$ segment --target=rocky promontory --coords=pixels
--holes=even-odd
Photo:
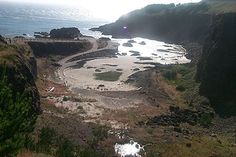
[[[81,37],[82,35],[79,30],[78,28],[74,27],[69,27],[71,28],[66,28],[54,29],[50,31],[50,38],[57,39],[73,39]]]

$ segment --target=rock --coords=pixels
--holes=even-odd
[[[140,69],[139,68],[135,68],[135,69],[132,70],[134,71],[139,71]]]
[[[78,52],[84,51],[90,48],[91,47],[91,43],[86,41],[80,42],[75,42],[77,41],[71,42],[62,42],[58,41],[50,42],[33,41],[29,41],[28,43],[31,48],[32,49],[35,56],[38,57],[43,57],[51,55],[64,55],[68,56],[68,55],[73,53]]]
[[[102,37],[100,38],[99,39],[99,40],[110,41],[111,41],[111,39],[106,37]]]
[[[106,86],[101,84],[97,86],[99,87],[97,88],[101,88]]]
[[[143,41],[138,44],[142,45],[146,45],[147,44]]]
[[[140,56],[140,52],[131,50],[132,51],[128,51],[133,54],[130,56]]]
[[[58,29],[54,29],[50,31],[50,38],[57,39],[74,39],[82,36],[82,35],[79,30],[78,28],[72,27],[70,28],[64,28]]]
[[[34,32],[35,39],[36,38],[49,38],[50,36],[51,35],[47,32]]]
[[[96,69],[95,72],[101,72],[101,70],[100,69]]]
[[[134,46],[130,43],[123,43],[122,46],[127,47],[132,47]]]
[[[128,40],[128,43],[138,43],[136,41],[132,40]]]

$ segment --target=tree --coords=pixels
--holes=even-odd
[[[0,156],[3,157],[7,157],[16,156],[17,153],[19,149],[21,149],[24,145],[24,143],[28,134],[33,131],[34,125],[36,121],[37,116],[36,113],[32,112],[33,109],[31,103],[31,98],[27,97],[25,92],[21,93],[13,94],[13,87],[8,82],[6,74],[6,70],[3,70],[2,74],[0,77]]]

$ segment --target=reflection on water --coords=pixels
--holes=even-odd
[[[133,141],[132,139],[129,143],[123,144],[115,144],[114,148],[116,153],[121,157],[141,157],[141,152],[144,152],[144,148],[138,144],[139,143]]]
[[[163,42],[141,38],[133,38],[132,40],[126,39],[112,39],[115,41],[119,43],[120,44],[119,49],[119,53],[124,55],[131,56],[138,58],[142,61],[147,62],[151,62],[163,64],[181,64],[190,62],[190,60],[185,57],[186,54],[186,50],[180,45],[168,44]],[[126,44],[129,43],[127,47]]]

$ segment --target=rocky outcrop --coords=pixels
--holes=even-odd
[[[40,107],[40,97],[37,88],[35,84],[35,80],[37,76],[37,72],[36,61],[31,51],[27,47],[23,46],[14,46],[6,45],[5,44],[4,49],[0,50],[0,74],[1,74],[6,70],[7,79],[8,81],[11,85],[13,91],[13,95],[16,96],[18,92],[20,94],[24,93],[29,97],[31,98],[31,104],[32,110],[31,108],[32,113],[30,114],[38,114],[41,112]]]
[[[203,38],[207,31],[208,27],[210,23],[211,16],[200,12],[205,12],[206,6],[202,4],[199,4],[195,6],[191,5],[181,6],[176,6],[173,4],[168,5],[154,4],[156,5],[151,5],[144,8],[140,10],[134,11],[130,13],[126,16],[124,16],[119,19],[114,23],[102,26],[96,29],[103,32],[103,34],[110,34],[116,38],[125,38],[123,37],[129,38],[138,36],[143,37],[155,39],[165,41],[177,42],[188,41],[199,41]]]
[[[187,123],[191,125],[196,125],[198,124],[204,127],[208,127],[210,126],[215,115],[214,114],[210,109],[206,108],[198,110],[182,109],[181,109],[178,107],[174,106],[170,106],[169,108],[170,112],[169,114],[157,116],[151,118],[145,123],[142,122],[142,121],[138,124],[144,125],[142,124],[151,125],[172,126],[180,126],[180,124]],[[174,130],[178,132],[180,131],[176,130]]]
[[[196,79],[201,83],[200,88],[200,94],[208,97],[210,101],[216,112],[223,116],[236,115],[236,43],[236,30],[235,32],[236,24],[236,13],[225,14],[216,16],[213,20],[209,35],[204,45],[203,49],[203,53],[200,60],[198,64]]]
[[[66,56],[76,52],[80,52],[85,51],[91,48],[91,46],[92,46],[90,42],[84,41],[62,42],[58,41],[49,42],[31,41],[32,42],[28,42],[28,43],[36,57],[42,57],[47,56],[51,54],[56,55],[61,55]]]
[[[79,37],[82,36],[82,35],[79,30],[78,28],[72,27],[70,28],[66,28],[54,29],[50,31],[50,37],[54,39],[74,39]]]

